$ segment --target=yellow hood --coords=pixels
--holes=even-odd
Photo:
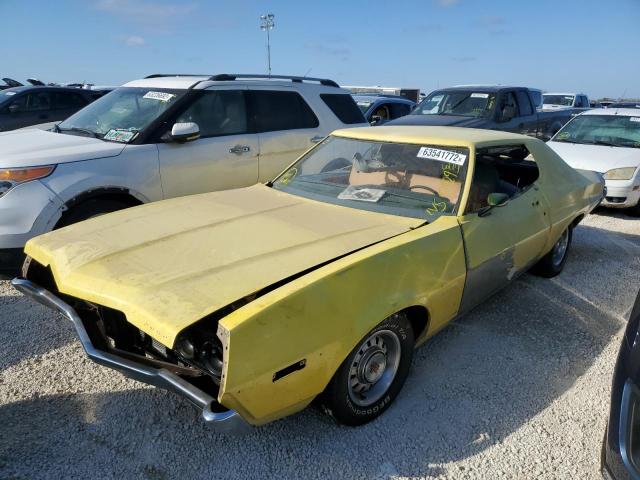
[[[94,219],[43,235],[28,242],[25,251],[41,264],[51,267],[59,290],[63,293],[124,312],[128,321],[167,346],[171,346],[180,331],[207,315],[278,281],[359,248],[406,231],[420,224],[420,220],[370,212],[318,202],[280,192],[262,185],[247,188],[179,198],[138,207]]]

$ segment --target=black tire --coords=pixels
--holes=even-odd
[[[551,278],[559,274],[562,270],[566,262],[570,249],[572,238],[572,228],[570,225],[563,233],[560,238],[549,252],[541,259],[534,266],[531,270],[532,273],[539,276],[547,278]],[[562,247],[563,242],[566,234],[566,246],[563,253],[560,255],[559,251]]]
[[[124,201],[106,198],[96,198],[94,199],[89,199],[72,208],[63,214],[55,228],[56,229],[77,223],[95,217],[127,208],[133,205]]]
[[[320,403],[324,411],[333,417],[338,423],[350,426],[358,426],[371,421],[379,416],[389,407],[400,391],[409,373],[414,347],[414,333],[406,314],[398,313],[389,317],[367,334],[340,366],[320,398]],[[360,386],[365,386],[357,381],[358,375],[353,375],[353,370],[361,370],[374,376],[381,375],[375,382],[366,384],[370,386],[366,394],[355,399],[354,382]],[[386,345],[384,366],[380,372],[380,364],[374,359]],[[390,353],[398,346],[397,363],[393,361]],[[378,392],[367,400],[366,395],[375,393],[377,388]],[[395,374],[390,368],[396,363]]]

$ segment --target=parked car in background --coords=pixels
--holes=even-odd
[[[558,276],[567,260],[574,226],[600,202],[604,188],[599,174],[573,170],[541,141],[521,135],[459,128],[385,127],[338,130],[268,184],[159,202],[99,217],[28,241],[24,278],[13,280],[14,287],[72,319],[89,358],[147,383],[177,391],[202,409],[205,421],[222,430],[263,424],[302,410],[317,397],[324,410],[344,425],[361,425],[379,416],[392,404],[408,375],[414,349],[459,315],[471,309],[530,269],[542,277]]]
[[[331,80],[277,76],[227,75],[210,76],[155,75],[128,83],[99,99],[49,131],[30,129],[0,134],[0,265],[13,271],[21,262],[23,246],[28,239],[51,230],[100,214],[160,199],[246,186],[271,179],[301,154],[337,128],[368,125],[350,94]]]
[[[565,110],[550,112],[540,112],[536,110],[536,95],[527,88],[521,87],[493,86],[476,86],[470,85],[437,90],[428,95],[410,114],[390,122],[389,125],[412,125],[455,126],[471,128],[492,129],[524,134],[547,140],[561,128],[572,116],[574,110]]]
[[[401,97],[388,95],[353,95],[355,101],[360,109],[363,113],[366,120],[373,125],[381,125],[389,121],[407,115],[415,107],[416,103],[410,100]]]
[[[76,112],[96,99],[96,94],[89,91],[76,88],[70,88],[51,86],[24,86],[10,88],[0,91],[0,131],[7,131],[38,124],[63,120]],[[0,157],[4,153],[0,150]]]
[[[398,96],[415,102],[419,101],[421,94],[420,89],[416,88],[386,87],[378,86],[345,86],[343,87],[355,95],[379,95]]]
[[[602,205],[608,207],[629,209],[630,213],[640,216],[640,111],[633,109],[619,109],[618,108],[596,109],[587,111],[577,116],[561,129],[547,144],[572,167],[597,171],[602,173],[606,182],[607,192]]]
[[[17,81],[10,78],[2,78],[2,83],[0,83],[0,90],[4,90],[10,88],[23,86],[23,84]]]
[[[604,108],[608,108],[611,104],[615,103],[614,101],[604,100],[603,100],[599,102],[601,107]]]
[[[590,103],[587,95],[576,93],[543,93],[543,110],[572,109],[586,109],[590,108]]]
[[[629,318],[621,344],[614,371],[611,393],[610,411],[602,447],[601,460],[601,468],[605,479],[612,480],[634,480],[640,478],[640,344],[640,292],[639,292]]]
[[[636,102],[619,102],[613,103],[608,106],[608,108],[629,108],[640,109],[640,101]]]

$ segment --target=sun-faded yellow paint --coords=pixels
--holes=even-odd
[[[544,176],[537,182],[545,201],[551,206],[548,236],[514,246],[514,266],[524,268],[526,262],[547,253],[568,223],[591,209],[603,191],[591,180],[571,169],[538,140],[509,133],[444,127],[382,127],[339,130],[333,135],[366,140],[464,147],[470,148],[468,172],[457,216],[442,216],[428,225],[418,219],[379,214],[295,197],[264,186],[176,199],[136,208],[92,220],[30,240],[25,251],[43,265],[50,265],[61,292],[125,312],[129,321],[170,348],[179,332],[203,317],[277,281],[350,252],[354,252],[296,278],[230,313],[219,321],[218,335],[226,346],[222,382],[218,398],[223,405],[236,410],[250,423],[261,424],[300,410],[324,389],[338,367],[364,335],[388,316],[410,307],[418,307],[428,325],[417,341],[421,344],[459,314],[468,268],[482,268],[481,258],[496,248],[491,236],[477,239],[471,255],[463,248],[463,228],[475,230],[481,219],[464,213],[474,169],[476,149],[492,145],[525,143],[546,175],[552,177],[558,186],[548,187]],[[304,358],[306,367],[273,383],[273,373]],[[530,252],[543,246],[539,254]]]

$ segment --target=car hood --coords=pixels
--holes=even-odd
[[[627,167],[637,167],[640,163],[640,149],[636,148],[612,147],[600,145],[588,145],[549,141],[547,145],[553,149],[556,153],[562,157],[565,162],[574,168],[578,169],[591,170],[603,173],[611,169]]]
[[[56,133],[32,128],[0,133],[0,168],[9,168],[30,167],[50,165],[117,156],[126,148],[124,144],[109,142],[89,137]]]
[[[180,331],[209,314],[287,278],[359,249],[407,231],[421,224],[422,220],[382,214],[318,202],[284,193],[262,185],[247,188],[179,198],[138,207],[97,218],[40,236],[28,242],[25,251],[42,265],[50,266],[60,292],[123,312],[131,323],[170,348]]]
[[[481,118],[453,115],[440,115],[434,114],[432,115],[412,114],[407,115],[386,123],[386,125],[416,125],[439,126],[450,126],[467,127],[471,128],[480,126],[486,124],[487,119]]]

